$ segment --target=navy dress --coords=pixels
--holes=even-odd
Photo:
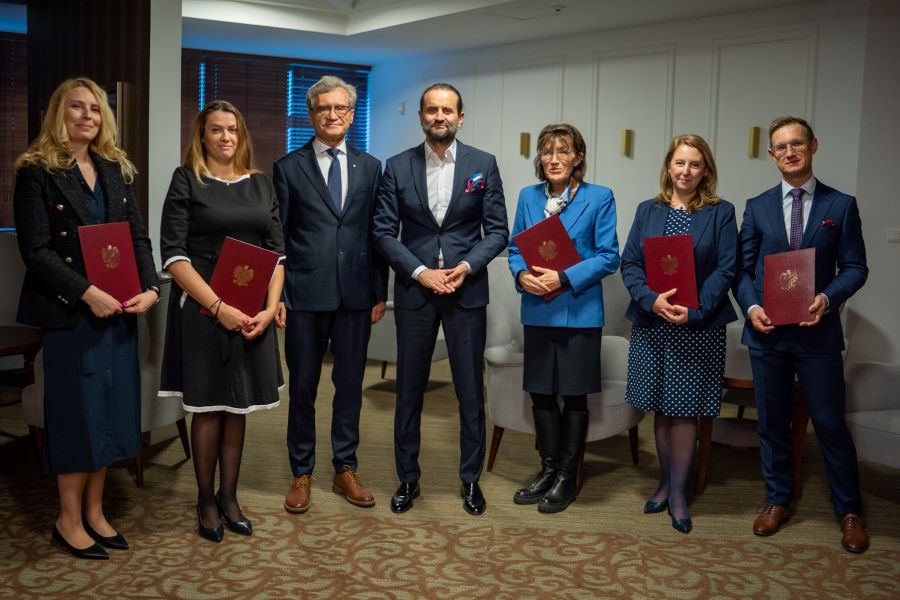
[[[82,303],[75,327],[71,329],[44,328],[43,332],[44,372],[44,462],[46,470],[52,474],[82,472],[93,473],[119,460],[133,457],[137,454],[140,434],[140,386],[136,319],[135,315],[125,314],[104,318],[95,317],[86,303]],[[80,182],[93,224],[106,223],[106,200],[100,177],[92,191],[76,166],[74,171]]]
[[[721,400],[721,386],[724,374],[726,335],[724,326],[705,329],[688,327],[665,322],[656,327],[633,326],[629,353],[626,400],[632,406],[643,411],[655,411],[671,417],[719,416]],[[677,235],[689,233],[691,214],[685,211],[669,208],[663,235]]]

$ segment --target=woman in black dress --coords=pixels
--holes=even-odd
[[[622,255],[622,276],[632,298],[625,316],[633,322],[625,400],[639,410],[655,412],[654,431],[661,472],[658,487],[645,504],[644,513],[670,512],[673,528],[687,534],[692,527],[685,489],[697,439],[698,417],[719,415],[725,360],[726,324],[738,318],[727,297],[737,265],[737,231],[733,204],[716,197],[717,170],[711,151],[702,137],[688,134],[676,137],[671,142],[661,170],[659,196],[640,203]],[[643,249],[645,237],[692,235],[699,307],[691,308],[678,304],[672,297],[678,290],[651,290],[647,284]]]
[[[150,309],[159,299],[158,280],[147,235],[131,187],[135,169],[122,150],[116,147],[115,119],[103,91],[95,82],[85,78],[65,80],[52,94],[40,134],[16,161],[17,176],[14,195],[14,212],[19,246],[26,268],[17,318],[21,323],[42,328],[44,355],[44,467],[57,477],[61,511],[52,531],[53,539],[78,558],[108,559],[103,548],[128,549],[127,541],[105,520],[102,504],[107,465],[137,455],[140,433],[140,393],[136,317]],[[78,226],[125,221],[129,224],[143,292],[122,303],[88,281],[78,239]]]
[[[164,205],[161,226],[161,252],[164,268],[172,275],[178,287],[171,295],[160,395],[181,395],[185,410],[192,412],[191,431],[194,467],[198,486],[198,531],[204,538],[220,543],[224,532],[222,521],[236,534],[251,535],[251,522],[242,515],[236,494],[244,439],[246,413],[278,406],[278,367],[274,320],[283,285],[283,267],[279,264],[269,285],[266,302],[256,314],[248,315],[223,301],[208,283],[226,235],[283,255],[283,236],[272,182],[252,166],[252,146],[242,114],[226,101],[212,101],[194,118],[190,145],[186,149],[183,166],[175,170]],[[215,470],[219,467],[219,491],[215,492]],[[215,318],[200,314],[201,307],[208,308]]]

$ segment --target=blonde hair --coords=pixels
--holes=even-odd
[[[205,127],[208,116],[213,112],[222,111],[230,113],[235,116],[237,127],[237,144],[233,160],[233,166],[235,175],[253,174],[259,172],[253,165],[253,155],[252,144],[244,118],[238,109],[231,103],[223,100],[212,100],[193,118],[192,131],[190,141],[184,152],[183,166],[192,170],[198,181],[202,182],[202,177],[211,178],[212,174],[209,169],[206,161],[207,151],[202,142],[205,134]]]
[[[116,145],[117,141],[116,120],[108,102],[106,92],[94,81],[85,77],[77,77],[64,80],[51,95],[40,133],[24,153],[17,158],[15,164],[16,172],[29,165],[39,165],[48,171],[57,171],[68,170],[73,166],[75,159],[68,147],[69,137],[65,122],[65,102],[70,91],[79,87],[85,87],[93,94],[97,101],[101,119],[98,133],[90,143],[88,150],[107,160],[118,163],[124,180],[128,184],[132,183],[137,170],[124,151]]]
[[[654,199],[660,202],[670,203],[674,189],[668,168],[676,149],[682,145],[686,145],[699,151],[703,158],[706,168],[706,173],[697,188],[696,193],[685,208],[689,213],[701,209],[708,205],[714,205],[718,203],[719,199],[716,194],[717,180],[717,170],[712,153],[706,141],[700,136],[693,134],[682,134],[672,139],[664,159],[660,175],[660,194]]]

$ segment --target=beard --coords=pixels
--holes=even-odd
[[[422,128],[427,140],[438,142],[446,141],[454,139],[458,129],[457,123],[445,122],[445,128],[441,130],[436,129],[422,122]]]

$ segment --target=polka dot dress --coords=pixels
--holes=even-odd
[[[626,400],[632,406],[643,411],[655,411],[673,417],[719,416],[721,400],[721,387],[724,374],[726,335],[724,326],[710,329],[697,329],[665,322],[659,327],[633,326],[629,353]],[[664,235],[689,234],[691,215],[685,211],[670,209],[666,221]]]

